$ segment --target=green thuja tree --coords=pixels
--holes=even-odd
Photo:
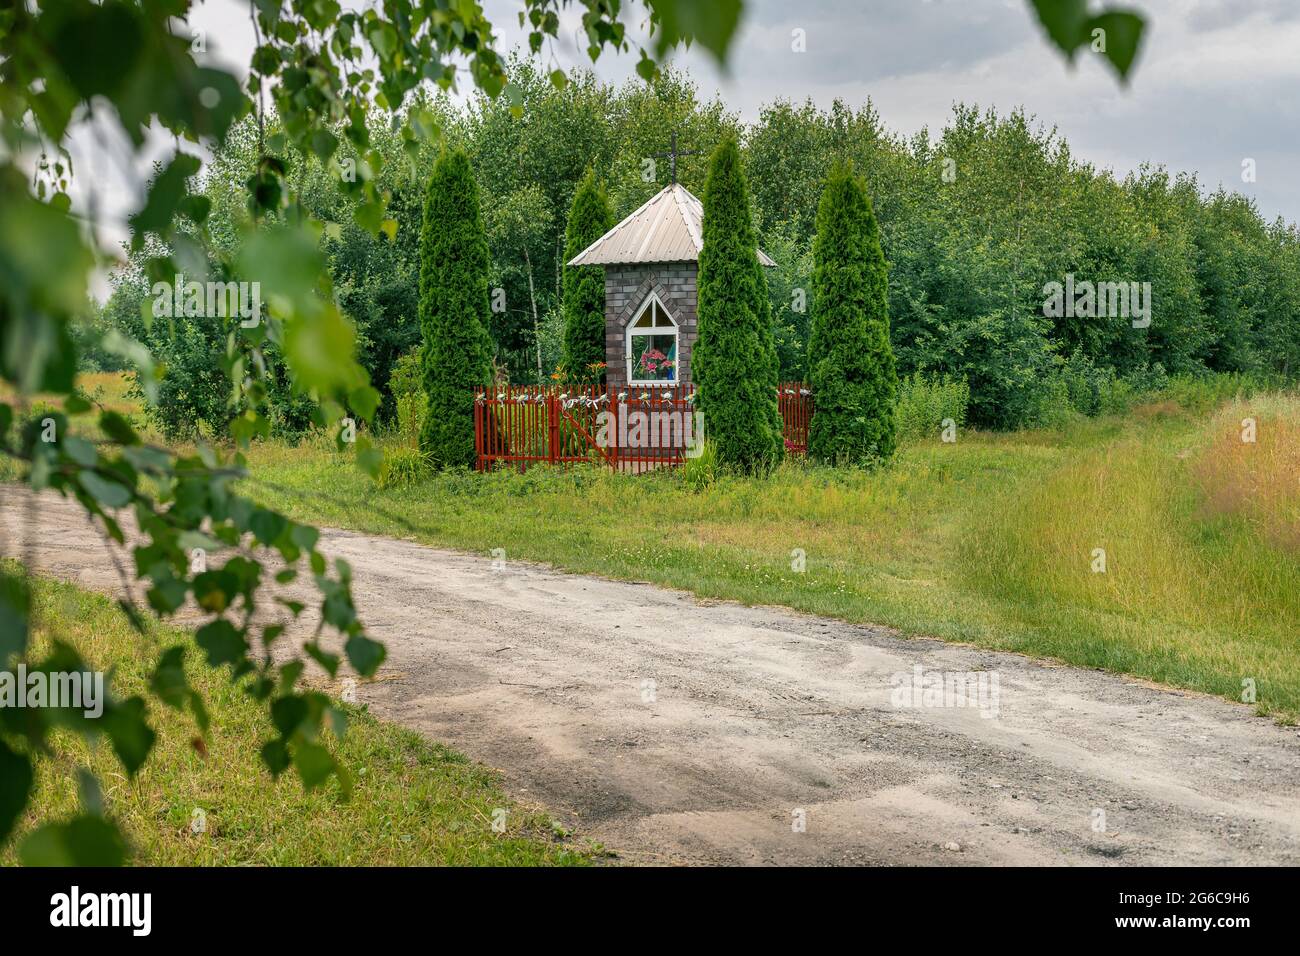
[[[699,262],[698,291],[698,336],[691,359],[699,410],[703,415],[705,436],[715,446],[720,464],[744,472],[763,472],[779,460],[783,446],[776,390],[777,370],[766,284],[757,259],[757,245],[738,148],[734,138],[724,139],[712,156],[703,199],[703,246]]]
[[[766,371],[768,387],[775,399],[765,405],[770,419],[773,438],[773,463],[779,462],[783,458],[785,451],[783,419],[780,412],[778,397],[781,379],[781,364],[776,342],[776,335],[765,266],[759,261],[756,254],[754,263],[756,296],[755,311],[759,332],[759,340],[765,351],[765,356],[760,368]]]
[[[468,159],[462,151],[443,152],[436,162],[426,196],[422,222],[419,313],[423,343],[423,374],[428,404],[420,435],[420,448],[441,468],[475,463],[474,408],[473,386],[490,384],[492,345],[488,332],[490,257],[481,219],[476,183]]]
[[[819,205],[814,250],[813,311],[808,350],[808,364],[814,397],[814,414],[810,424],[809,449],[811,456],[827,462],[860,464],[878,462],[891,457],[896,447],[895,408],[898,379],[889,337],[887,266],[880,246],[878,226],[864,182],[846,165],[838,165],[828,176]]]
[[[604,271],[602,266],[572,266],[567,263],[606,233],[612,226],[612,215],[603,185],[598,185],[593,171],[589,169],[575,192],[567,226],[564,256],[563,289],[564,340],[563,363],[571,377],[583,382],[599,382],[605,376],[592,368],[606,360],[604,297]]]

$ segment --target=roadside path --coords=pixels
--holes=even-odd
[[[376,681],[361,684],[357,696],[377,715],[428,734],[503,772],[507,788],[632,862],[776,864],[1136,864],[1251,865],[1300,863],[1300,733],[1254,716],[1248,707],[1096,672],[1034,662],[1019,656],[923,640],[779,609],[700,601],[688,593],[569,574],[513,561],[494,571],[491,559],[346,531],[323,530],[322,550],[352,562],[356,600],[372,636],[387,643],[390,656]],[[103,545],[75,506],[47,494],[39,499],[38,567],[48,574],[105,592],[120,587]],[[919,665],[924,673],[998,675],[997,715],[983,716],[980,708],[896,706],[894,681]],[[24,539],[24,492],[0,484],[0,553],[17,557]]]

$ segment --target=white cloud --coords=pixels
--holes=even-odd
[[[1224,184],[1256,197],[1264,215],[1300,219],[1300,182],[1292,174],[1300,147],[1300,4],[1287,0],[1133,0],[1149,17],[1145,47],[1128,87],[1118,84],[1108,66],[1089,51],[1072,68],[1046,43],[1022,0],[935,0],[931,2],[833,3],[826,0],[794,4],[778,0],[750,0],[751,13],[736,43],[731,78],[724,81],[697,52],[683,58],[706,92],[716,89],[749,120],[762,104],[780,96],[827,106],[836,97],[856,106],[870,96],[888,127],[904,133],[943,127],[954,102],[976,103],[1005,112],[1020,106],[1049,126],[1057,126],[1078,158],[1123,174],[1147,161],[1198,174],[1206,185]],[[789,29],[806,23],[809,53],[789,52]],[[1249,156],[1259,161],[1258,183],[1240,183],[1241,160]]]

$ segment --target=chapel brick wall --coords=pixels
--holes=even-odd
[[[698,263],[679,262],[608,266],[605,275],[605,302],[607,382],[620,387],[627,385],[626,362],[626,327],[651,292],[655,290],[679,326],[678,359],[679,383],[691,382],[691,355],[697,336],[697,285]]]

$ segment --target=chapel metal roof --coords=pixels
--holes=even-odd
[[[568,265],[614,265],[662,262],[697,261],[702,247],[702,230],[703,210],[701,201],[679,183],[672,183],[655,195],[629,216],[570,261]],[[759,249],[758,258],[762,266],[773,267],[777,264]]]

